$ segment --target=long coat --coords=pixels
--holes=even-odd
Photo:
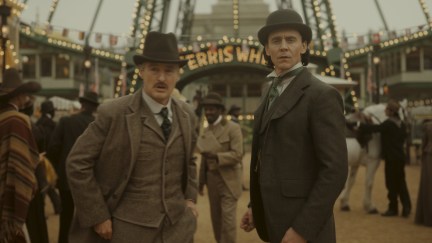
[[[237,199],[241,196],[242,190],[242,178],[241,163],[243,152],[243,146],[241,130],[239,124],[224,119],[212,131],[208,128],[205,129],[201,137],[211,136],[215,137],[221,150],[222,151],[210,151],[218,155],[218,170],[223,180],[233,196]],[[206,165],[206,159],[202,157],[199,180],[200,184],[206,184],[206,174],[208,169]]]
[[[305,68],[296,77],[273,104],[269,110],[265,111],[266,104],[265,99],[255,113],[251,161],[251,204],[254,222],[260,238],[265,241],[280,242],[287,230],[291,227],[309,242],[335,242],[335,230],[333,214],[333,205],[344,185],[347,175],[347,151],[344,132],[345,122],[343,111],[343,102],[338,91],[317,79]]]
[[[134,95],[122,97],[111,102],[103,104],[98,108],[98,115],[96,119],[76,142],[69,156],[66,164],[69,183],[76,207],[76,212],[71,228],[71,241],[83,243],[88,242],[97,242],[102,239],[93,231],[93,226],[111,218],[113,213],[120,201],[130,178],[138,155],[143,126],[149,127],[152,112],[142,113],[142,90],[138,90]],[[183,173],[182,186],[185,199],[191,199],[196,200],[197,192],[195,159],[191,156],[196,142],[195,123],[195,116],[192,110],[186,103],[173,99],[173,105],[177,106],[179,126],[183,136],[186,154],[184,164],[185,171]],[[139,211],[152,215],[153,208],[142,205]],[[162,131],[158,131],[158,135],[148,139],[163,139]],[[139,210],[136,208],[130,208],[130,211]]]

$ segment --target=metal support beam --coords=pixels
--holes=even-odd
[[[191,37],[191,32],[194,16],[194,11],[196,3],[196,0],[179,0],[181,1],[179,4],[178,11],[178,15],[177,13],[178,18],[176,22],[175,30],[175,34],[179,37],[180,42],[189,42]]]
[[[54,15],[55,12],[57,8],[57,6],[60,0],[52,0],[51,6],[49,10],[49,15],[47,21],[48,24],[50,24]],[[23,2],[25,3],[28,1]]]
[[[276,4],[278,9],[286,9],[290,8],[291,9],[293,8],[292,1],[290,0],[276,0]]]
[[[310,26],[314,33],[314,38],[317,38],[319,40],[318,46],[314,46],[314,49],[319,50],[325,50],[325,40],[331,39],[331,43],[332,47],[339,47],[339,42],[335,25],[335,18],[332,12],[332,8],[329,0],[301,0],[305,20],[306,24]]]
[[[381,19],[382,21],[386,32],[389,32],[389,29],[383,13],[379,3],[378,0],[374,0],[375,3]]]

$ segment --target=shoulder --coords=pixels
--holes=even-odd
[[[105,113],[109,114],[112,113],[116,113],[124,109],[129,106],[130,103],[134,96],[135,95],[129,95],[125,96],[121,96],[123,97],[116,98],[107,102],[100,104],[98,108],[98,114],[101,113]]]
[[[195,113],[192,106],[189,104],[176,98],[172,98],[174,102],[179,108],[180,109],[186,113],[192,118],[195,118]]]

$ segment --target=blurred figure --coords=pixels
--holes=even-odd
[[[47,150],[47,157],[54,165],[57,171],[58,177],[58,182],[57,186],[60,193],[61,203],[62,209],[60,213],[60,221],[59,238],[58,242],[64,243],[68,243],[68,236],[71,223],[74,212],[74,202],[70,191],[66,174],[66,159],[75,142],[88,126],[95,119],[94,114],[96,111],[99,104],[98,99],[98,95],[94,92],[86,92],[83,97],[78,98],[81,105],[81,111],[78,113],[70,116],[62,117],[54,131]]]
[[[31,94],[35,93],[42,88],[37,82],[31,82],[23,83],[17,70],[13,68],[6,70],[4,74],[5,78],[0,87],[0,243],[7,243],[26,242],[26,236],[25,223],[30,203],[37,189],[37,183],[35,175],[35,169],[39,162],[39,155],[36,143],[32,133],[30,120],[28,116],[19,112],[32,98]]]
[[[394,100],[389,100],[386,107],[385,113],[388,118],[382,123],[378,125],[366,124],[361,124],[359,128],[360,133],[374,133],[379,132],[381,135],[381,141],[382,153],[385,163],[385,181],[388,192],[389,205],[387,211],[382,214],[382,216],[398,216],[398,199],[399,197],[403,207],[402,212],[402,217],[408,217],[411,211],[411,202],[406,183],[404,170],[406,157],[404,151],[404,145],[407,135],[406,129],[405,125],[399,116],[400,104]]]
[[[427,226],[432,226],[432,120],[429,120],[424,123],[424,136],[422,144],[422,159],[421,172],[420,183],[417,201],[417,205],[415,219],[415,223],[420,224]]]
[[[40,137],[37,141],[40,153],[46,153],[51,138],[55,128],[56,127],[56,123],[53,119],[55,115],[55,110],[53,102],[49,100],[47,100],[41,103],[41,116],[36,123],[37,128],[42,131]],[[61,201],[59,196],[52,185],[48,184],[47,193],[53,205],[54,211],[55,214],[59,214],[61,210]],[[45,158],[43,161],[46,170],[50,171],[52,166],[50,161]],[[50,183],[55,184],[56,182],[55,180]],[[55,173],[54,177],[57,178],[57,176]]]
[[[231,106],[227,114],[231,116],[231,120],[236,123],[239,123],[239,117],[241,109],[242,108],[238,106],[234,104],[234,105]]]
[[[33,134],[37,145],[40,156],[39,157],[40,162],[38,164],[35,171],[38,187],[34,197],[30,203],[27,216],[26,223],[31,243],[48,243],[49,241],[44,207],[45,205],[44,200],[44,196],[47,191],[49,187],[46,177],[45,167],[42,161],[44,156],[41,152],[40,146],[42,146],[44,133],[43,129],[35,125],[31,118],[34,112],[34,100],[32,99],[19,111],[21,112],[29,117],[32,129]]]
[[[241,195],[242,189],[242,178],[241,163],[243,152],[243,143],[241,129],[237,123],[225,119],[223,115],[225,108],[220,95],[216,93],[209,93],[202,101],[205,116],[209,124],[204,130],[202,135],[198,139],[198,148],[202,156],[199,180],[199,194],[203,195],[204,186],[207,185],[211,214],[212,224],[215,238],[218,243],[232,243],[236,242],[236,230],[237,226],[236,215],[237,201]]]

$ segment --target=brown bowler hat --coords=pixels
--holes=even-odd
[[[266,21],[266,25],[258,31],[258,38],[261,44],[264,45],[267,43],[269,34],[274,31],[284,28],[292,28],[299,31],[304,41],[305,41],[309,44],[311,41],[312,35],[312,31],[310,27],[304,24],[302,17],[293,9],[281,9],[273,12],[268,16]]]
[[[164,34],[164,33],[152,31],[147,34],[142,55],[133,55],[134,64],[139,65],[145,62],[175,63],[179,64],[180,67],[184,66],[189,60],[183,60],[179,58],[179,55],[177,41],[175,35],[171,33]]]
[[[5,71],[3,83],[0,86],[0,99],[3,100],[11,98],[19,94],[25,93],[29,93],[29,94],[38,92],[41,88],[41,86],[39,83],[32,81],[24,83],[23,82],[17,69],[13,68],[10,68]]]
[[[224,110],[225,110],[225,106],[223,103],[222,97],[218,93],[214,92],[209,92],[203,99],[201,103],[203,106],[210,105],[220,107]]]

